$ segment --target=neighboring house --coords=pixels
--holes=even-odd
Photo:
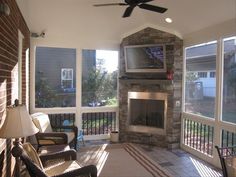
[[[35,79],[36,83],[36,95],[38,96],[36,102],[36,106],[41,107],[50,107],[65,106],[70,107],[75,106],[76,81],[76,49],[63,48],[43,47],[36,47],[36,74]],[[83,58],[82,64],[83,76],[82,80],[86,80],[89,76],[89,72],[91,72],[91,69],[96,66],[96,50],[88,50],[82,52],[82,60]],[[50,103],[45,103],[44,99],[49,97],[55,99],[51,101],[53,102],[47,101]],[[43,88],[37,85],[46,85],[47,86]],[[57,99],[59,101],[53,101]]]
[[[216,95],[216,71],[215,73],[216,65],[216,43],[212,43],[212,44],[205,46],[205,45],[194,47],[187,49],[186,56],[187,74],[191,74],[195,75],[194,86],[187,91],[192,91],[196,93],[192,95],[187,94],[187,97],[194,99],[201,99],[204,97],[215,97]],[[236,73],[236,55],[232,52],[236,50],[236,40],[231,40],[225,42],[224,51],[225,51],[224,56],[225,59],[224,62],[225,67],[234,65],[235,64],[231,69],[235,70],[235,75]],[[235,96],[236,94],[231,91],[232,90],[226,89],[225,89],[223,94],[228,95]],[[224,75],[226,79],[227,77],[227,73],[229,73],[233,70],[224,70],[225,71]],[[228,83],[228,80],[223,81]]]
[[[45,78],[52,89],[59,90],[62,92],[66,92],[66,91],[71,89],[71,93],[75,87],[76,81],[75,73],[76,69],[76,49],[57,48],[41,47],[37,47],[36,50],[36,78],[35,76],[36,82],[40,79]]]

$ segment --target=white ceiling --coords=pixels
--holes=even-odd
[[[163,14],[148,11],[136,7],[130,18],[121,18],[126,6],[93,7],[93,4],[117,2],[123,2],[123,0],[18,0],[18,4],[24,16],[31,31],[35,32],[39,32],[42,30],[46,30],[47,34],[53,38],[67,38],[81,40],[88,38],[96,38],[100,39],[113,41],[121,38],[121,36],[145,25],[151,25],[163,30],[171,32],[183,37],[188,34],[202,29],[234,19],[236,24],[236,0],[156,0],[150,3],[151,4],[168,8],[167,12]],[[167,16],[173,19],[173,23],[168,24],[164,21]]]

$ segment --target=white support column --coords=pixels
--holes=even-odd
[[[182,83],[182,103],[181,107],[182,113],[186,110],[184,110],[185,106],[185,84],[186,78],[185,80],[186,72],[186,51],[184,46],[183,49],[183,68]],[[184,122],[183,113],[181,116],[181,135],[180,146],[181,148],[184,143]]]
[[[36,60],[35,62],[36,58],[35,56],[36,54],[36,46],[32,44],[32,40],[31,40],[30,57],[30,68],[29,73],[30,71],[30,113],[36,112],[35,109],[35,72],[36,68],[35,66]]]
[[[23,45],[23,41],[24,37],[20,30],[18,30],[18,98],[20,105],[22,102],[22,57]],[[14,101],[13,99],[12,101]]]
[[[223,41],[222,39],[219,39],[217,43],[217,47],[216,64],[216,88],[215,107],[215,117],[214,136],[214,146],[217,145],[220,146],[221,144],[221,131],[220,122],[222,119],[222,106],[223,88],[223,68],[224,62]],[[216,150],[215,147],[213,149],[213,164],[219,167],[220,166],[218,158],[218,155]]]
[[[26,102],[25,102],[27,110],[29,111],[29,107],[30,99],[29,101],[30,97],[29,94],[30,90],[29,85],[30,87],[29,81],[30,77],[29,79],[30,76],[29,71],[30,70],[29,66],[30,68],[29,63],[29,58],[30,60],[29,55],[29,47],[26,51],[25,58],[25,73],[26,89],[26,99],[25,97]]]
[[[75,125],[79,128],[77,129],[82,129],[82,114],[81,110],[82,96],[82,50],[77,48],[76,51],[76,108],[75,121]]]

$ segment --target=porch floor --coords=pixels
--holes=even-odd
[[[195,156],[190,154],[187,152],[180,149],[178,149],[171,151],[164,148],[162,148],[154,146],[145,145],[141,144],[136,145],[140,148],[151,158],[164,168],[166,168],[173,176],[174,177],[221,177],[222,175],[221,170],[201,160]],[[87,146],[91,146],[105,144],[110,144],[110,140],[94,140],[90,141],[85,141],[85,147]],[[78,144],[81,145],[81,143]]]

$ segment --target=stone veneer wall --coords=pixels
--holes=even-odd
[[[123,39],[121,44],[120,51],[119,88],[119,119],[120,141],[123,142],[130,142],[150,144],[162,146],[170,148],[170,149],[179,147],[180,143],[181,129],[181,109],[182,87],[183,44],[183,41],[175,35],[161,31],[151,28],[146,28]],[[166,129],[166,135],[162,135],[146,133],[131,132],[127,130],[128,126],[128,91],[147,92],[163,92],[168,93],[168,101]],[[143,45],[145,44],[164,44],[166,47],[166,60],[167,70],[174,70],[174,75],[173,80],[166,80],[166,73],[125,73],[124,46],[131,45]],[[177,103],[179,100],[180,104]]]

